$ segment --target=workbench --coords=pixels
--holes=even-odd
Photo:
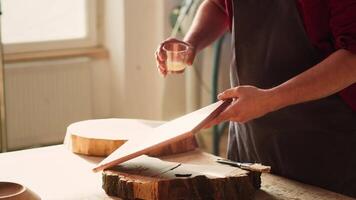
[[[94,173],[90,170],[104,158],[98,157],[80,156],[69,151],[62,144],[54,146],[25,150],[0,154],[0,181],[10,181],[20,183],[28,187],[39,195],[43,200],[48,200],[85,199],[89,200],[104,199],[118,199],[107,196],[101,188],[102,181],[101,177],[101,173]],[[255,197],[256,200],[282,199],[291,200],[301,199],[306,200],[310,199],[317,200],[321,199],[326,200],[351,200],[352,198],[338,194],[316,187],[300,183],[295,181],[269,174],[262,174],[262,186],[261,190],[257,191]],[[213,155],[205,153],[199,150],[197,150],[183,154],[165,157],[164,160],[193,163],[202,162],[211,162]]]

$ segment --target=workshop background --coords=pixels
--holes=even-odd
[[[190,4],[177,37],[182,38],[190,23],[200,1],[168,0],[50,0],[1,0],[1,27],[3,72],[0,96],[5,96],[1,103],[1,148],[2,152],[62,143],[69,124],[86,119],[113,118],[133,118],[155,120],[170,120],[212,103],[212,73],[215,50],[213,46],[208,48],[198,56],[193,68],[187,69],[185,74],[173,75],[164,78],[157,72],[154,53],[158,44],[170,35],[180,8]],[[218,81],[218,92],[229,87],[230,40],[227,34],[222,45]],[[203,148],[207,151],[212,151],[212,130],[203,130],[198,137]],[[223,137],[220,147],[222,156],[226,147],[226,137]]]

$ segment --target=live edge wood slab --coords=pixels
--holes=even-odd
[[[182,161],[180,162],[173,162],[169,160],[150,157],[145,155],[141,156],[107,169],[102,172],[103,188],[108,195],[118,197],[125,199],[172,200],[177,199],[213,199],[220,200],[225,199],[244,200],[253,199],[255,191],[260,187],[261,181],[259,172],[251,172],[238,168],[216,163],[215,161],[218,157],[198,151],[194,151],[174,156],[170,156],[170,159]],[[199,157],[204,157],[204,161],[200,161]]]

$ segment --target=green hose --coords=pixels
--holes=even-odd
[[[221,50],[224,39],[224,34],[223,36],[219,38],[217,42],[215,42],[214,47],[213,57],[212,80],[212,94],[211,98],[213,103],[217,101],[218,89],[219,67],[221,56]],[[212,143],[214,156],[219,154],[219,150],[220,136],[221,134],[227,126],[228,123],[222,123],[224,124],[217,125],[213,127],[213,138]]]

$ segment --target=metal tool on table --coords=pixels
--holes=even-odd
[[[223,164],[224,164],[236,167],[247,170],[251,171],[255,171],[263,173],[269,173],[271,171],[271,167],[269,166],[265,166],[259,163],[247,163],[235,162],[230,160],[224,159],[217,159],[216,162]]]

